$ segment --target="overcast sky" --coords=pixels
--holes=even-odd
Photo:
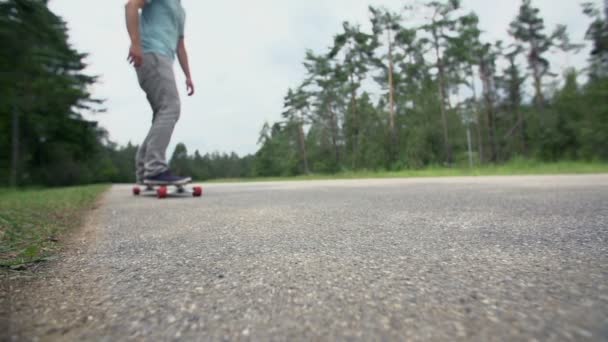
[[[259,131],[264,122],[279,120],[282,109],[282,100],[288,87],[296,86],[304,77],[302,63],[306,48],[324,52],[332,41],[332,36],[341,31],[341,23],[346,20],[368,26],[368,5],[383,6],[398,11],[408,0],[229,0],[217,1],[181,0],[187,12],[186,38],[197,95],[191,98],[185,96],[184,78],[176,62],[176,73],[182,99],[182,116],[176,128],[169,154],[177,142],[185,142],[191,153],[197,149],[202,153],[217,151],[224,152],[234,151],[241,155],[256,152]],[[128,142],[139,144],[149,129],[151,115],[145,96],[138,86],[135,73],[126,61],[129,43],[124,22],[124,0],[85,1],[79,0],[50,0],[50,8],[68,22],[72,44],[80,51],[89,53],[87,73],[100,76],[100,82],[92,89],[95,97],[106,99],[107,113],[86,116],[97,121],[110,132],[110,139],[122,145]],[[520,0],[463,0],[464,7],[478,13],[486,39],[509,39],[506,32],[509,23],[516,16]],[[582,41],[589,21],[582,15],[579,0],[533,0],[534,4],[540,8],[547,27],[551,29],[559,23],[568,25],[573,41]],[[585,52],[571,58],[555,57],[553,70],[559,72],[564,65],[583,67],[587,57]]]

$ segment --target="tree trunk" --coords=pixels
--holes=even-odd
[[[298,132],[300,148],[304,169],[304,173],[308,175],[310,172],[307,153],[305,137],[303,125],[303,123],[301,120],[298,124]]]
[[[478,143],[478,147],[479,161],[480,165],[484,165],[485,161],[483,143],[482,126],[482,122],[481,122],[483,119],[480,111],[478,110],[476,113],[477,119],[476,130]]]
[[[338,120],[337,116],[332,109],[333,96],[329,96],[327,103],[327,112],[329,113],[330,117],[331,135],[332,143],[334,151],[334,155],[336,166],[340,166],[340,155],[338,143],[338,132],[339,134]]]
[[[532,51],[530,56],[533,72],[534,83],[535,93],[535,103],[537,110],[541,110],[544,108],[544,104],[545,100],[542,91],[542,77],[537,60],[536,61],[537,52],[535,47],[532,47]]]
[[[440,95],[440,108],[442,119],[443,129],[444,141],[446,156],[446,161],[447,165],[452,165],[452,151],[451,146],[449,140],[449,136],[447,116],[445,105],[446,98],[443,78],[443,68],[440,63],[439,89]]]
[[[487,100],[486,109],[486,113],[488,120],[488,135],[489,135],[488,139],[490,142],[490,162],[497,162],[498,158],[498,154],[496,140],[496,126],[494,118],[494,107],[490,100]]]
[[[353,137],[351,137],[353,146],[352,147],[352,166],[353,170],[356,170],[357,164],[357,160],[359,148],[359,119],[357,113],[356,92],[354,80],[352,73],[350,76],[352,89],[351,92],[351,105],[353,125]]]
[[[490,162],[496,162],[498,153],[497,154],[496,134],[494,112],[494,90],[492,78],[493,76],[491,71],[485,62],[480,63],[480,75],[482,80],[486,115],[487,121],[488,137],[490,145]]]
[[[528,152],[527,140],[526,135],[526,124],[525,119],[523,115],[523,113],[519,107],[518,103],[514,108],[515,111],[518,118],[519,126],[521,150],[521,153],[525,156],[527,156]]]
[[[477,96],[477,92],[475,82],[475,75],[473,67],[471,65],[470,69],[471,75],[471,80],[473,95],[475,114],[477,122],[476,127],[479,161],[480,165],[484,163],[483,144],[481,129],[481,123],[482,119],[479,108]]]
[[[446,104],[446,100],[445,79],[443,61],[440,55],[439,48],[438,36],[436,31],[433,31],[434,43],[437,60],[438,74],[438,84],[440,99],[440,110],[442,118],[444,141],[446,157],[446,162],[449,167],[452,163],[452,153],[451,146],[449,141],[449,137],[447,115],[445,106]]]
[[[332,143],[334,150],[334,154],[336,165],[339,166],[340,164],[340,156],[338,144],[338,126],[337,117],[331,108],[331,105],[328,105],[329,109],[331,124],[332,139]]]
[[[467,133],[466,131],[467,139],[467,146],[468,150],[469,166],[471,168],[473,168],[474,164],[473,162],[472,147],[471,138],[470,125],[467,125]]]
[[[389,52],[388,56],[389,62],[389,71],[388,75],[389,79],[389,124],[391,139],[391,157],[395,158],[397,150],[397,134],[395,121],[396,115],[395,110],[394,91],[395,93],[394,83],[394,79],[393,72],[394,74],[393,55],[393,46],[391,38],[391,31],[387,29]]]
[[[12,149],[11,162],[11,166],[9,184],[12,187],[17,187],[18,183],[19,167],[20,158],[19,154],[20,150],[20,141],[19,130],[20,132],[19,114],[15,105],[13,105],[12,122],[12,137],[11,141]]]
[[[511,93],[509,96],[511,100],[511,110],[516,118],[519,132],[520,144],[520,153],[527,157],[528,150],[526,134],[526,123],[525,118],[521,109],[521,101],[520,96],[521,92],[519,76],[515,60],[516,54],[508,55],[510,66],[510,70],[512,70],[510,78],[511,85],[509,87]]]

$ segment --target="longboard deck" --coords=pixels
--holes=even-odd
[[[135,186],[133,187],[132,192],[134,196],[149,196],[156,197],[160,199],[171,197],[202,197],[203,193],[203,188],[199,186],[187,186],[191,183],[180,184],[168,183],[167,184],[157,185],[146,185],[145,187]]]

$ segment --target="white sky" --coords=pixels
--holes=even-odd
[[[209,152],[236,152],[241,155],[256,152],[259,132],[265,120],[272,122],[278,120],[282,111],[282,100],[288,88],[296,86],[304,78],[303,59],[306,48],[322,53],[331,44],[333,36],[340,32],[343,21],[347,20],[368,27],[368,5],[383,6],[397,11],[409,1],[397,0],[237,0],[210,1],[181,0],[187,12],[186,39],[197,94],[192,99],[185,96],[184,78],[176,62],[176,73],[182,99],[182,115],[174,134],[169,156],[177,142],[184,142],[191,153],[197,149],[203,154]],[[107,113],[86,116],[97,121],[110,132],[110,139],[122,145],[128,142],[139,144],[147,132],[151,119],[151,112],[132,69],[126,61],[129,43],[124,22],[124,0],[85,1],[81,0],[50,0],[50,8],[68,22],[72,44],[80,51],[90,53],[88,73],[100,76],[100,82],[93,89],[94,97],[106,99]],[[479,15],[485,38],[509,40],[506,30],[518,11],[520,0],[463,0],[466,10],[473,10]],[[573,41],[582,43],[589,21],[582,13],[579,0],[534,0],[533,4],[540,8],[549,32],[558,23],[567,24]],[[587,55],[586,51],[568,58],[557,56],[553,58],[553,70],[558,72],[566,64],[580,68],[585,66]],[[594,0],[599,5],[602,0]]]

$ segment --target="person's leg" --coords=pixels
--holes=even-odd
[[[149,101],[154,111],[154,117],[152,126],[145,141],[145,148],[141,150],[144,162],[144,178],[151,178],[160,174],[168,170],[168,166],[165,158],[167,148],[169,144],[175,125],[179,118],[180,114],[180,101],[173,71],[173,61],[169,58],[162,56],[150,54],[144,55],[144,65],[138,69],[138,74],[142,88],[146,93]]]
[[[152,54],[144,54],[143,59],[143,65],[136,69],[138,79],[141,89],[146,93],[146,97],[149,103],[153,113],[153,116],[151,122],[153,124],[158,107],[151,95],[150,85],[157,81],[157,77],[154,71],[156,67],[156,60]],[[145,138],[138,148],[135,158],[136,174],[136,180],[138,184],[143,184],[145,177],[145,159],[151,128]]]
[[[173,61],[169,58],[162,56],[155,56],[157,63],[155,70],[157,73],[157,82],[153,82],[150,86],[150,96],[156,108],[154,120],[148,137],[147,146],[145,157],[145,177],[148,178],[156,176],[168,170],[168,165],[166,161],[166,151],[170,142],[175,126],[180,116],[181,106],[173,70]]]

